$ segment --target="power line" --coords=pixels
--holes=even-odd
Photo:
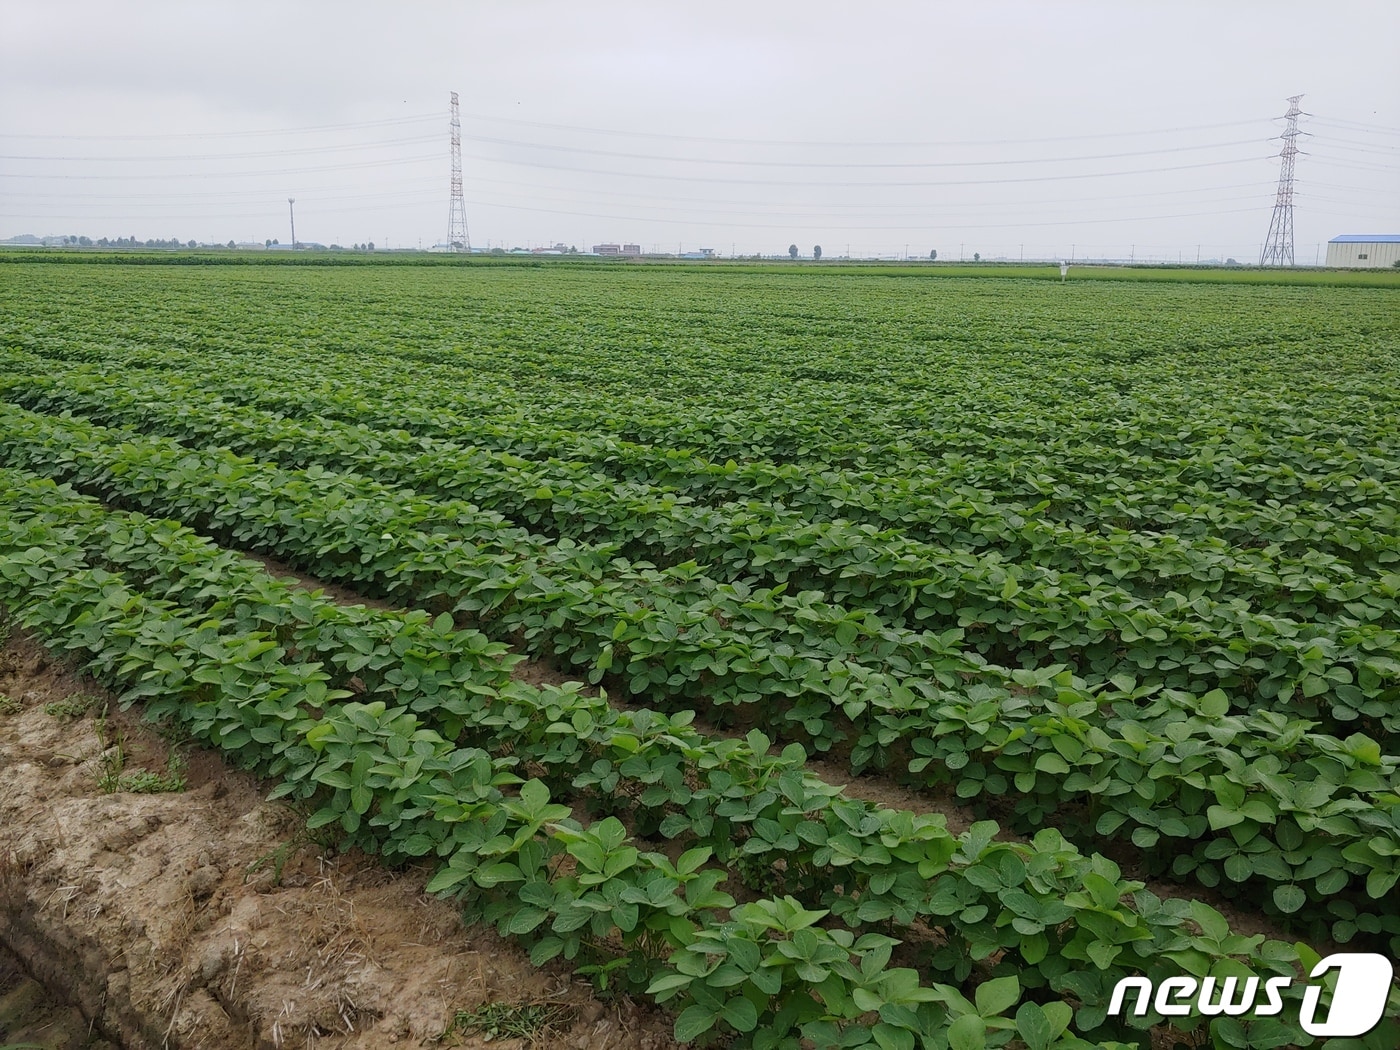
[[[906,210],[920,205],[916,202],[905,201],[894,203],[835,203],[825,202],[809,204],[791,201],[770,205],[761,200],[630,193],[568,187],[580,195],[619,198],[631,202],[644,200],[659,201],[667,203],[737,206],[797,206],[849,210]],[[1059,204],[1099,204],[1106,201],[1131,200],[1186,194],[1209,193],[1252,188],[1264,193],[1268,184],[1252,182],[1140,193],[1067,198],[1032,199],[1017,201],[1017,206],[1034,207]],[[515,180],[476,178],[473,183],[489,183],[519,189],[559,190],[565,187]],[[960,202],[959,207],[1004,208],[1008,205],[1003,200]]]
[[[1343,159],[1320,153],[1305,152],[1300,150],[1299,153],[1310,157],[1312,165],[1342,168],[1348,170],[1374,172],[1395,175],[1400,175],[1400,169],[1393,165],[1378,164],[1369,162]]]
[[[1310,140],[1315,143],[1324,144],[1359,152],[1373,153],[1382,155],[1395,154],[1400,154],[1400,144],[1392,145],[1381,143],[1367,143],[1354,140],[1332,138],[1326,135],[1313,135]]]
[[[570,132],[661,140],[767,146],[886,148],[931,147],[1033,144],[1114,139],[1261,125],[1274,118],[1259,118],[1148,130],[1137,129],[1077,135],[999,139],[946,140],[789,140],[689,135],[530,121],[477,113],[467,115],[468,119],[518,126]],[[83,141],[173,141],[178,140],[256,137],[329,132],[411,125],[439,121],[441,116],[432,112],[378,120],[307,126],[213,132],[203,131],[142,134],[89,134],[0,132],[0,139]]]
[[[50,173],[43,174],[0,173],[0,178],[19,179],[107,180],[141,180],[183,178],[235,178],[293,175],[387,166],[440,159],[439,153],[415,156],[326,166],[230,172],[157,172],[146,174],[106,175],[81,175]]]
[[[1259,140],[1243,140],[1138,151],[1064,157],[1047,157],[968,161],[901,162],[853,162],[742,160],[707,157],[673,156],[607,150],[476,136],[466,136],[471,142],[626,159],[661,161],[677,163],[749,167],[772,167],[858,169],[948,168],[1067,163],[1159,155],[1201,150],[1257,145]]]
[[[823,231],[905,230],[912,231],[931,231],[1052,227],[1154,221],[1206,216],[1241,214],[1257,214],[1257,208],[1248,208],[1158,215],[1030,222],[955,224],[941,223],[928,225],[902,224],[884,226],[860,225],[820,225]],[[705,226],[745,229],[790,229],[793,223],[739,223],[717,220],[689,220],[662,218],[647,218],[640,221],[633,216],[537,208],[530,205],[511,205],[490,201],[470,201],[479,207],[515,210],[626,222],[637,221],[678,225]]]
[[[381,120],[289,128],[215,132],[184,132],[138,135],[123,134],[119,135],[59,134],[0,132],[0,139],[8,138],[85,141],[153,141],[198,138],[217,138],[250,137],[313,133],[394,126],[440,120],[440,114],[422,114],[403,117],[389,118]]]
[[[1260,156],[1155,168],[1011,178],[932,181],[928,180],[893,182],[851,182],[738,179],[709,176],[668,175],[624,170],[597,169],[514,161],[500,158],[477,156],[479,160],[518,166],[567,171],[578,174],[591,174],[652,180],[738,184],[783,187],[879,188],[977,186],[1032,183],[1103,178],[1202,169],[1259,162]]]
[[[818,221],[828,221],[833,210],[829,205],[784,202],[780,211],[761,202],[736,203],[726,210],[727,215],[752,215],[785,217],[789,219],[812,217]],[[1065,211],[1038,201],[1019,201],[1009,204],[1005,202],[986,202],[975,205],[959,204],[938,205],[918,209],[925,217],[947,211],[973,214],[981,210],[994,210],[1000,214],[1045,214]],[[657,211],[667,214],[696,213],[705,214],[711,211],[703,205],[672,202],[650,203],[631,201],[634,206],[627,210],[635,221],[648,221],[656,216]],[[1197,198],[1185,203],[1194,204],[1231,203],[1253,201],[1258,207],[1268,199],[1264,191],[1251,194]],[[531,193],[525,197],[493,195],[491,201],[555,202],[565,204],[590,205],[572,198]],[[867,216],[846,214],[838,217],[845,219],[861,219]],[[608,207],[610,202],[598,201],[597,206]],[[874,215],[867,218],[882,219],[889,216]],[[1142,206],[1140,201],[1125,206]],[[1102,214],[1104,209],[1099,207],[1095,214]]]
[[[756,204],[729,210],[727,216],[762,216],[780,218],[789,224],[795,222],[826,224],[836,217],[849,221],[863,219],[860,214],[832,216],[831,209],[824,205],[786,205],[782,211]],[[923,210],[926,219],[948,212],[964,217],[975,217],[979,210],[995,208],[1001,218],[1010,215],[1043,216],[1066,213],[1059,209],[1047,209],[1043,202],[1017,202],[1010,207],[1003,203],[990,203],[978,206],[955,205]],[[343,202],[333,198],[319,198],[314,201],[318,215],[330,211],[391,207],[401,203],[426,203],[438,198],[430,190],[416,193],[383,195],[372,198],[376,203]],[[705,206],[668,203],[638,205],[628,210],[628,220],[636,222],[665,221],[691,222],[689,218],[672,219],[678,216],[711,214]],[[472,204],[487,207],[495,206],[544,211],[540,203],[555,203],[588,207],[587,203],[566,198],[532,194],[525,198],[494,195],[488,200],[474,200]],[[1261,194],[1198,198],[1190,204],[1209,204],[1253,201],[1260,205],[1265,197]],[[248,201],[215,202],[207,202],[206,213],[223,217],[232,208],[247,207]],[[161,208],[160,201],[145,201],[124,206],[135,211]],[[1115,221],[1120,217],[1108,215],[1107,220]],[[607,207],[607,202],[598,202],[597,206]],[[1308,194],[1308,200],[1320,199]],[[889,216],[871,216],[872,220]],[[1100,208],[1095,214],[1103,215]]]
[[[1337,118],[1308,114],[1311,123],[1317,126],[1328,127],[1333,127],[1364,132],[1400,136],[1400,128],[1352,121]]]
[[[554,130],[663,140],[765,146],[884,148],[889,147],[931,147],[1034,144],[1143,136],[1247,126],[1257,126],[1275,118],[1265,118],[1162,129],[1150,131],[1134,130],[1080,135],[1007,139],[874,141],[870,140],[782,140],[688,135],[524,121],[481,114],[468,114],[469,119]]]
[[[530,193],[529,201],[555,201],[586,206],[590,198],[621,198],[635,207],[649,210],[695,211],[718,205],[732,209],[731,214],[762,212],[800,219],[825,213],[875,213],[910,210],[913,204],[804,202],[786,201],[771,205],[760,200],[720,199],[610,193],[606,191],[582,190],[579,198]],[[1092,197],[1022,199],[1010,204],[1004,201],[962,202],[955,207],[963,213],[995,208],[998,212],[1029,213],[1059,206],[1092,204],[1097,208],[1116,201],[1137,201],[1184,194],[1220,193],[1238,189],[1258,189],[1260,196],[1196,197],[1196,204],[1262,199],[1263,189],[1258,183],[1237,183],[1155,193],[1104,195]],[[51,201],[96,200],[134,208],[159,208],[172,199],[199,199],[207,208],[220,210],[247,204],[251,199],[267,199],[264,190],[233,194],[63,194],[23,193],[23,199],[39,202]],[[322,212],[335,203],[361,201],[418,203],[436,199],[430,191],[395,190],[381,193],[302,195]],[[562,187],[480,178],[477,183],[490,183],[526,191],[537,189],[557,192]],[[437,182],[436,178],[405,180],[409,183]],[[634,209],[633,217],[641,221],[648,217]],[[598,200],[599,205],[607,206],[608,200]],[[1318,199],[1311,193],[1306,194],[1310,200]]]
[[[496,157],[474,156],[477,160],[527,167],[648,180],[738,184],[785,187],[882,188],[1017,184],[1101,178],[1201,169],[1256,162],[1260,158],[1253,157],[1153,168],[995,179],[894,181],[872,182],[740,179],[698,175],[668,175],[625,170],[596,169],[538,163],[527,164]],[[431,154],[334,165],[215,173],[222,178],[236,178],[280,176],[409,164],[439,159],[437,155]],[[210,178],[213,172],[163,172],[117,175],[0,172],[0,179],[48,179],[99,181],[124,180],[152,180],[182,178]]]
[[[476,145],[506,147],[502,152],[538,150],[580,157],[605,157],[651,162],[663,172],[597,169],[560,158],[560,163],[515,159],[482,149],[473,155],[485,171],[502,178],[474,177],[473,184],[504,186],[513,192],[491,193],[493,200],[470,200],[474,208],[495,208],[584,219],[761,230],[789,228],[794,221],[822,224],[822,214],[833,213],[846,222],[829,230],[966,230],[1123,223],[1249,213],[1254,209],[1104,217],[1105,202],[1159,198],[1170,209],[1167,198],[1193,195],[1185,206],[1254,199],[1248,196],[1211,198],[1202,195],[1235,189],[1267,189],[1267,184],[1247,182],[1174,189],[1150,193],[1094,194],[1092,183],[1076,189],[1092,196],[1033,200],[979,200],[947,205],[915,191],[948,187],[988,187],[989,193],[955,195],[991,199],[1002,186],[1123,178],[1260,163],[1262,155],[1140,169],[1093,170],[1062,174],[1027,173],[1019,177],[879,180],[879,172],[897,169],[992,169],[1025,165],[1094,164],[1122,158],[1167,156],[1195,151],[1226,151],[1254,145],[1253,139],[1057,157],[1007,157],[985,160],[904,160],[896,153],[890,161],[849,162],[837,160],[794,161],[778,155],[772,160],[699,156],[671,156],[645,150],[605,149],[586,143],[538,142],[512,137],[468,136]],[[379,192],[317,195],[299,183],[298,199],[328,205],[346,201],[343,207],[317,207],[317,212],[385,211],[405,203],[426,203],[441,196],[411,188],[436,182],[440,176],[417,175],[428,161],[441,162],[438,154],[370,159],[330,165],[292,165],[230,172],[187,170],[117,175],[0,173],[9,204],[19,199],[36,202],[36,209],[48,210],[42,199],[95,200],[110,208],[155,206],[176,199],[200,200],[202,207],[216,209],[220,218],[234,217],[222,209],[269,198],[268,210],[239,213],[258,218],[271,213],[270,194],[253,188],[215,192],[44,194],[24,191],[23,184],[47,179],[110,182],[115,189],[137,178],[157,184],[196,178],[215,187],[220,180],[389,168],[387,176],[374,176],[374,181],[392,181],[392,187]],[[1141,136],[1260,126],[1264,120],[1237,121],[1162,129],[1031,138],[951,141],[860,142],[760,140],[580,127],[479,116],[472,118],[520,129],[530,128],[629,139],[690,143],[720,143],[760,148],[941,149],[951,147],[1006,147],[1050,143],[1126,140]],[[282,148],[211,154],[147,157],[90,156],[86,157],[13,155],[0,158],[20,162],[77,163],[191,163],[342,154],[440,141],[437,133],[357,143],[290,144]],[[1320,118],[1310,123],[1333,131],[1313,137],[1317,155],[1307,163],[1353,171],[1395,174],[1395,167],[1384,164],[1398,148],[1384,139],[1400,130]],[[152,135],[0,135],[0,141],[36,139],[101,142],[135,142],[245,138],[411,126],[441,119],[440,115],[426,114],[388,120],[254,131]],[[1319,204],[1361,207],[1367,200],[1348,201],[1313,193],[1313,188],[1374,198],[1376,189],[1298,180],[1296,192]],[[776,170],[773,178],[694,174],[708,165],[745,169],[802,169],[812,172],[813,178],[785,177]],[[675,217],[687,211],[702,212],[709,205],[734,209],[741,215],[770,215],[772,224]],[[1001,219],[1033,211],[1038,221],[985,224],[974,222],[978,210],[996,208]],[[853,225],[865,219],[896,219],[902,210],[923,225]],[[822,172],[868,169],[870,181],[823,176]],[[1054,218],[1091,204],[1097,217],[1079,220]],[[881,202],[853,198],[876,196],[821,191],[847,189],[882,190]],[[965,221],[955,225],[939,224],[931,217],[945,212]],[[590,210],[565,210],[538,207],[549,200]],[[627,215],[596,213],[591,208],[619,206]],[[524,177],[533,168],[538,173],[533,182],[509,177],[519,171]],[[708,185],[712,192],[684,186],[687,182]],[[1368,155],[1382,162],[1373,164],[1349,155]],[[462,201],[463,244],[467,200]],[[1192,180],[1218,183],[1219,175]],[[801,198],[831,198],[806,205]],[[669,217],[652,217],[650,211],[670,212]],[[734,186],[722,199],[711,195]],[[780,194],[765,192],[771,188],[794,191]],[[1341,214],[1334,209],[1318,209],[1324,214]],[[449,245],[458,239],[449,232]],[[621,188],[636,185],[634,193]]]
[[[401,145],[413,145],[440,140],[438,134],[396,139],[310,147],[291,147],[282,149],[239,153],[201,154],[182,154],[161,156],[145,155],[100,155],[78,156],[43,155],[0,155],[0,160],[78,162],[159,163],[181,161],[221,161],[342,152]]]

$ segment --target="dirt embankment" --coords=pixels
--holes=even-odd
[[[423,895],[424,872],[390,873],[374,858],[329,855],[305,839],[304,823],[285,807],[264,802],[265,789],[248,775],[224,767],[215,754],[185,750],[184,791],[144,794],[127,789],[141,772],[168,776],[168,744],[130,714],[124,716],[94,682],[71,672],[33,640],[16,631],[0,659],[0,800],[0,950],[10,954],[7,985],[0,987],[4,1040],[41,1029],[74,1033],[44,1046],[258,1050],[286,1047],[369,1048],[433,1045],[464,1015],[474,1018],[477,1030],[449,1032],[441,1045],[484,1046],[487,1031],[536,1033],[492,1040],[491,1047],[658,1050],[673,1046],[667,1018],[626,1001],[602,1002],[559,969],[533,967],[524,952],[487,930],[466,930],[451,904]]]

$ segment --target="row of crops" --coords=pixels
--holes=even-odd
[[[1228,888],[1304,941],[1400,955],[1400,651],[1393,407],[1340,344],[1362,330],[1396,359],[1383,291],[1112,288],[1115,311],[1159,323],[1134,345],[1088,293],[1017,288],[1034,302],[1009,318],[987,282],[909,281],[905,303],[881,279],[861,278],[863,335],[824,281],[731,275],[723,314],[702,281],[663,274],[377,273],[196,275],[41,266],[26,293],[8,295],[0,358],[0,601],[133,700],[264,774],[347,844],[434,864],[433,889],[458,894],[469,915],[598,981],[674,1004],[681,1039],[730,1033],[751,1046],[1066,1047],[1135,1042],[1164,1016],[1108,1017],[1112,988],[1121,977],[1290,975],[1317,957],[1308,946],[1239,935],[1191,887]],[[862,803],[804,768],[812,751],[996,817],[953,835],[941,816]],[[1173,1019],[1231,1047],[1305,1044],[1294,1005],[1280,1017]],[[256,551],[389,602],[398,612],[351,607],[290,587],[236,552]],[[526,656],[554,663],[579,679],[559,688],[514,681],[511,667]],[[1105,851],[1179,887],[1165,897],[1126,877]],[[1182,333],[1182,303],[1218,322],[1210,339]],[[450,340],[415,329],[425,315],[464,329]],[[1312,396],[1295,372],[1303,362],[1324,367]],[[1359,1045],[1388,1046],[1397,1035],[1384,1025]],[[88,282],[127,290],[119,308]]]

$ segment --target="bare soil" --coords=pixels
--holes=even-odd
[[[57,999],[27,973],[15,957],[0,950],[0,1040],[4,1045],[38,1046],[48,1050],[115,1050],[115,1046],[94,1031],[93,1027],[80,1011]]]
[[[26,1036],[54,1048],[245,1050],[487,1045],[486,1035],[448,1032],[459,1012],[506,1018],[528,1007],[551,1018],[533,1037],[491,1039],[491,1047],[580,1050],[660,1050],[674,1046],[667,1017],[625,999],[603,1002],[559,967],[536,968],[522,950],[488,930],[464,928],[452,904],[423,894],[426,871],[389,872],[373,857],[328,854],[305,839],[304,822],[287,808],[265,802],[265,786],[207,752],[186,750],[187,790],[163,794],[103,793],[98,787],[105,752],[109,769],[119,742],[125,771],[166,772],[169,744],[131,713],[120,714],[111,696],[18,630],[0,653],[0,694],[17,703],[0,705],[0,1021],[0,1037]],[[82,717],[63,721],[43,708],[85,693],[97,701]],[[96,720],[104,703],[109,711],[100,740]]]

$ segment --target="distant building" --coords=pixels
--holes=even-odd
[[[1385,234],[1365,235],[1347,234],[1332,238],[1327,245],[1326,263],[1327,267],[1356,268],[1391,268],[1400,260],[1400,234]]]
[[[622,247],[620,244],[612,243],[607,244],[597,244],[592,247],[592,253],[596,255],[609,256],[618,256],[623,254]]]
[[[627,256],[638,257],[643,253],[640,244],[623,244],[621,250],[621,254]]]

